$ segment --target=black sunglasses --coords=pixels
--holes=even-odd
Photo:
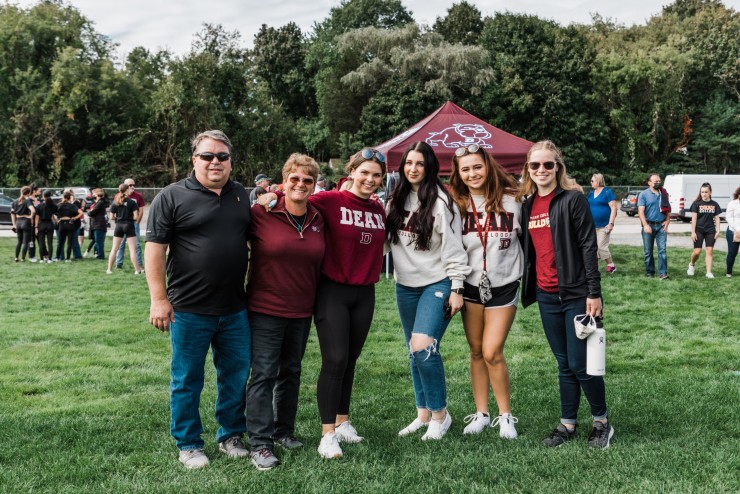
[[[380,163],[385,164],[386,160],[385,156],[379,151],[370,148],[366,148],[361,151],[362,157],[366,160],[370,160],[375,156]]]
[[[536,171],[543,165],[546,170],[553,170],[556,165],[556,162],[552,161],[548,161],[544,162],[528,162],[527,164],[529,167],[530,171]]]
[[[206,152],[202,153],[194,154],[195,157],[198,157],[203,160],[209,162],[213,161],[214,158],[217,158],[221,162],[228,161],[230,158],[230,154],[225,152],[215,153]]]
[[[460,157],[461,157],[469,153],[472,154],[476,153],[480,150],[480,146],[477,144],[472,144],[466,147],[460,147],[455,150],[455,156]]]
[[[301,178],[294,176],[288,177],[288,179],[292,184],[297,184],[301,182],[305,185],[311,185],[315,182],[313,178],[309,177],[301,179]]]

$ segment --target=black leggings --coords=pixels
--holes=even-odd
[[[317,400],[322,424],[335,424],[336,415],[348,415],[356,362],[360,355],[372,322],[375,300],[375,285],[359,286],[338,283],[322,278],[318,285],[315,312],[315,320],[322,359],[322,363],[317,386]]]
[[[18,258],[22,248],[22,258],[25,260],[30,245],[33,245],[33,232],[34,230],[30,218],[19,218],[16,219],[16,225],[17,243],[15,251],[15,257]]]
[[[40,255],[44,258],[51,259],[53,256],[53,246],[54,226],[52,220],[39,220],[38,242],[40,250]]]
[[[61,259],[65,259],[64,254],[65,243],[67,243],[66,250],[66,260],[71,258],[72,245],[74,240],[75,233],[77,229],[73,221],[69,220],[63,220],[59,222],[57,253],[57,258]]]

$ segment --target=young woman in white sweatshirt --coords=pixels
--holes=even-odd
[[[426,142],[420,141],[412,144],[404,153],[401,162],[400,181],[391,194],[387,207],[386,233],[388,243],[393,256],[397,303],[406,342],[409,349],[409,359],[418,417],[398,433],[403,437],[426,427],[422,440],[440,440],[450,427],[452,420],[447,408],[447,398],[444,368],[440,351],[440,343],[450,320],[463,306],[463,281],[470,271],[461,239],[460,216],[454,203],[438,178],[439,163],[431,147]]]
[[[464,284],[465,310],[463,314],[463,323],[470,350],[470,370],[476,413],[467,416],[464,434],[479,434],[489,425],[498,426],[501,438],[515,439],[518,435],[514,424],[518,421],[511,413],[509,372],[504,353],[504,345],[516,314],[520,280],[523,269],[521,247],[519,241],[521,204],[516,200],[517,184],[513,177],[505,172],[485,149],[474,145],[458,148],[452,160],[452,174],[450,180],[450,192],[462,214],[463,243],[466,249],[471,270]],[[498,416],[491,421],[488,408],[489,387],[492,387],[498,407]]]

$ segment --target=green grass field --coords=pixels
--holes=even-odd
[[[462,436],[463,416],[475,411],[469,382],[467,346],[459,317],[455,318],[442,342],[453,427],[441,442],[422,443],[419,436],[398,438],[396,433],[414,417],[413,395],[391,281],[379,282],[375,321],[358,366],[351,416],[356,427],[367,440],[361,444],[344,446],[344,460],[324,461],[317,454],[320,429],[314,389],[320,361],[316,335],[312,332],[305,359],[297,431],[307,446],[298,452],[276,451],[284,464],[270,472],[258,472],[248,461],[224,458],[214,443],[215,374],[209,364],[201,411],[211,466],[203,471],[187,471],[178,463],[175,445],[169,434],[168,384],[170,351],[168,338],[148,325],[148,295],[145,278],[134,276],[126,258],[126,268],[107,277],[103,261],[46,264],[12,264],[14,239],[0,240],[0,492],[109,493],[116,492],[401,493],[554,492],[729,492],[740,492],[740,277],[706,280],[698,267],[695,279],[684,276],[689,250],[669,250],[670,281],[644,278],[641,247],[613,247],[619,271],[603,280],[608,341],[606,382],[610,418],[617,431],[610,450],[593,452],[586,447],[589,418],[587,402],[581,401],[581,438],[555,450],[543,448],[540,441],[556,425],[559,414],[556,365],[545,340],[536,306],[520,312],[505,348],[512,375],[512,400],[521,438],[515,441],[502,441],[493,429],[475,437]],[[715,273],[723,273],[724,252],[715,255]]]

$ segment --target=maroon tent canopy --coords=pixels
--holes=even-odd
[[[512,173],[519,174],[526,160],[526,154],[533,143],[508,133],[489,124],[472,115],[448,100],[444,105],[416,124],[397,136],[376,147],[387,156],[387,166],[389,171],[398,170],[402,154],[411,142],[424,140],[432,146],[440,163],[440,174],[446,176],[451,174],[451,160],[456,148],[476,144],[487,149],[506,170]]]

